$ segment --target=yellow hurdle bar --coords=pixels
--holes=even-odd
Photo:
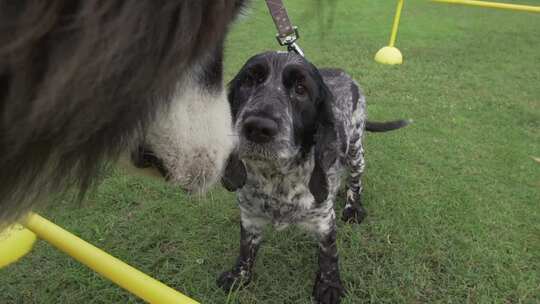
[[[490,8],[494,8],[512,10],[540,13],[540,6],[521,5],[517,4],[500,3],[483,1],[469,0],[432,0],[432,1],[441,3],[458,4],[476,6]]]
[[[90,268],[123,288],[150,303],[158,303],[199,304],[197,302],[171,288],[129,265],[99,249],[35,213],[31,213],[26,220],[24,226],[35,233],[36,235],[50,243],[59,249]]]

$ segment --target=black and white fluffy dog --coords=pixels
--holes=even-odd
[[[241,214],[241,234],[240,255],[233,269],[222,274],[218,280],[218,285],[228,291],[233,285],[250,282],[254,260],[262,238],[261,232],[265,225],[272,224],[278,229],[294,223],[313,233],[319,242],[319,266],[312,295],[317,303],[338,303],[344,291],[340,280],[336,242],[336,229],[334,204],[344,169],[349,169],[349,182],[345,207],[343,211],[342,220],[360,222],[366,214],[361,203],[361,177],[364,167],[362,140],[364,131],[387,131],[403,127],[408,124],[404,120],[382,123],[374,123],[366,121],[366,107],[365,98],[356,82],[343,71],[335,69],[318,69],[303,58],[293,53],[267,52],[250,58],[230,85],[229,101],[232,111],[235,131],[239,136],[239,143],[229,160],[222,182],[227,189],[236,191]]]
[[[84,192],[93,182],[102,163],[124,153],[130,166],[155,168],[171,182],[187,189],[197,191],[218,180],[233,145],[230,112],[222,84],[223,44],[228,28],[248,0],[112,0],[49,0],[45,1],[23,0],[0,0],[0,226],[14,220],[51,193],[63,192],[73,186]]]

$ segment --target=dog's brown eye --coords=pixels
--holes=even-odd
[[[304,95],[306,92],[306,87],[301,84],[296,84],[295,87],[295,93],[299,95]]]

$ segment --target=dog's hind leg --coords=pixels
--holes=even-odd
[[[217,280],[217,285],[227,292],[232,291],[230,290],[243,287],[250,282],[252,275],[252,270],[260,243],[262,240],[262,230],[264,226],[264,222],[260,221],[248,216],[242,211],[241,237],[240,244],[240,252],[235,265],[232,270],[222,273]]]
[[[366,216],[366,212],[362,204],[362,193],[363,189],[361,180],[365,165],[364,155],[364,151],[362,143],[363,128],[363,124],[357,124],[350,141],[349,151],[347,156],[349,171],[349,176],[346,199],[346,204],[343,210],[342,216],[342,220],[346,222],[361,223]]]

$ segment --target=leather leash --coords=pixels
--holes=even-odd
[[[293,51],[304,58],[305,56],[303,52],[296,42],[300,38],[299,33],[297,27],[292,25],[282,0],[265,0],[271,16],[278,31],[276,38],[278,42],[281,46],[286,46],[289,52]]]

